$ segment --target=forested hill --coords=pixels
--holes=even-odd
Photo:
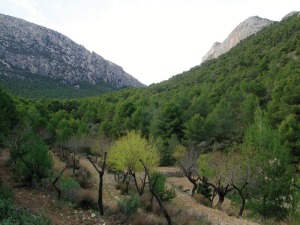
[[[73,166],[73,177],[79,186],[79,177],[86,180],[80,167],[76,168],[80,158],[85,154],[97,170],[100,177],[109,175],[104,171],[106,156],[110,172],[114,171],[124,187],[129,184],[130,176],[136,185],[133,192],[129,191],[127,197],[140,192],[136,180],[136,172],[143,172],[142,163],[145,159],[144,169],[149,165],[178,165],[193,186],[191,191],[195,196],[189,209],[196,207],[195,197],[200,193],[207,202],[202,204],[212,206],[214,197],[218,195],[218,203],[213,206],[221,209],[225,198],[230,197],[231,202],[240,205],[240,215],[253,216],[261,223],[278,224],[283,222],[287,224],[299,224],[300,157],[300,17],[295,15],[265,28],[253,36],[249,37],[225,54],[161,83],[144,88],[134,89],[126,89],[89,98],[69,100],[30,100],[13,97],[0,87],[0,152],[3,147],[10,148],[13,167],[19,180],[24,176],[33,188],[36,181],[41,183],[40,188],[50,186],[60,169],[55,171],[48,149],[53,149],[57,155]],[[140,180],[156,193],[155,182],[159,180],[151,175]],[[71,188],[76,186],[65,185],[67,191],[73,193]],[[149,212],[148,208],[141,214],[144,219]],[[89,154],[96,156],[94,164]],[[172,219],[174,219],[178,211],[173,211]],[[183,221],[190,221],[186,213]],[[156,192],[167,196],[169,192]],[[100,211],[103,205],[98,202]],[[99,189],[99,198],[103,195]],[[119,174],[124,174],[123,180]],[[168,210],[174,207],[170,204]],[[132,222],[132,216],[127,218]],[[53,174],[48,173],[53,170]]]
[[[6,87],[12,93],[23,97],[34,98],[39,98],[43,97],[52,98],[67,98],[97,95],[114,90],[126,87],[143,87],[144,85],[123,70],[123,68],[105,59],[94,52],[91,52],[62,34],[44,27],[13,17],[0,14],[0,86]]]
[[[126,131],[134,129],[139,130],[145,137],[152,137],[156,140],[163,155],[163,165],[172,163],[171,154],[178,143],[198,148],[202,151],[223,150],[231,146],[242,142],[245,129],[253,122],[253,115],[258,106],[264,110],[270,122],[274,128],[284,130],[293,124],[299,126],[300,104],[300,18],[296,15],[280,22],[274,23],[255,35],[247,38],[230,51],[217,59],[209,61],[186,72],[175,76],[167,81],[140,89],[128,89],[84,100],[36,102],[35,109],[31,109],[33,118],[41,118],[41,125],[35,119],[36,126],[45,126],[50,131],[52,140],[65,139],[77,133],[102,134],[115,138],[122,136]],[[289,134],[284,141],[298,142],[290,145],[295,156],[299,154],[299,137]],[[300,128],[292,128],[296,130]]]
[[[153,137],[162,154],[162,164],[167,165],[173,163],[172,154],[176,145],[180,143],[186,146],[191,146],[204,152],[214,150],[224,150],[242,143],[245,129],[253,123],[254,113],[258,106],[264,111],[273,128],[278,129],[281,133],[282,142],[287,144],[295,156],[300,155],[299,145],[300,87],[300,18],[296,15],[280,22],[274,23],[253,36],[249,37],[225,54],[214,60],[209,61],[186,72],[175,76],[167,81],[144,88],[138,89],[127,89],[116,92],[82,100],[58,101],[38,101],[34,103],[25,101],[20,109],[30,111],[29,117],[34,118],[34,127],[43,129],[50,133],[47,136],[49,143],[68,139],[72,135],[88,134],[92,135],[101,134],[115,139],[123,135],[129,130],[140,130],[145,137]]]

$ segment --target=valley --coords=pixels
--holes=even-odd
[[[229,51],[162,82],[146,87],[126,73],[122,68],[79,46],[67,37],[45,28],[9,17],[0,15],[2,25],[16,30],[13,45],[4,38],[5,29],[1,30],[0,41],[2,52],[0,60],[0,129],[0,224],[68,224],[205,224],[285,224],[294,225],[299,224],[300,177],[300,22],[298,14],[294,13],[280,22],[274,22],[241,41]],[[49,70],[50,78],[43,74],[51,64],[49,54],[56,66]],[[31,27],[34,32],[19,29],[23,26]],[[60,57],[62,50],[69,54]],[[71,49],[81,52],[77,56]],[[38,59],[47,60],[42,65]],[[26,37],[23,42],[22,35],[25,31]],[[105,71],[101,76],[96,71]],[[49,43],[44,45],[45,37]],[[45,55],[43,49],[48,47]]]

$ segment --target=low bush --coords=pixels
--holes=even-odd
[[[1,180],[0,181],[0,199],[12,199],[13,197],[13,192],[12,192],[7,184]]]
[[[121,200],[117,202],[117,205],[121,213],[127,216],[130,216],[136,212],[138,208],[140,203],[140,199],[138,195],[134,195],[132,196],[126,196]]]
[[[76,173],[75,175],[77,179],[78,180],[81,187],[85,189],[91,188],[93,185],[93,184],[90,179],[91,177],[91,175],[89,171],[83,168],[80,168]]]
[[[174,188],[167,188],[166,185],[166,178],[164,175],[157,173],[153,173],[155,174],[152,174],[150,179],[154,179],[156,180],[154,190],[155,188],[156,194],[157,192],[159,196],[162,201],[167,201],[172,199],[176,197],[176,193]]]
[[[198,186],[197,191],[197,193],[203,195],[204,197],[209,199],[210,197],[211,199],[212,193],[212,189],[209,187],[210,186],[204,183],[200,183]]]
[[[85,191],[82,191],[78,202],[77,205],[81,208],[85,210],[93,209],[97,209],[98,207],[97,200],[96,200],[94,195],[92,191],[88,190],[83,190]]]
[[[38,215],[31,214],[26,211],[23,209],[16,209],[13,205],[11,201],[11,200],[4,199],[0,199],[0,224],[3,225],[16,225],[20,224],[31,225],[50,225],[52,221],[48,218]]]
[[[210,223],[211,222],[207,222],[205,215],[201,213],[198,213],[194,211],[191,209],[190,209],[186,211],[182,211],[176,215],[173,219],[176,222],[173,224],[180,225],[209,225]]]
[[[158,217],[152,214],[138,213],[140,214],[135,215],[133,219],[132,220],[132,225],[154,225],[152,224],[158,225],[162,225],[166,224],[165,219],[161,217]]]
[[[75,179],[71,177],[63,177],[60,181],[58,185],[62,192],[62,198],[73,203],[76,203],[80,197],[81,189],[79,182]]]

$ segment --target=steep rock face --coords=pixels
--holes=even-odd
[[[118,88],[127,87],[142,87],[144,85],[123,70],[123,68],[105,59],[99,55],[86,49],[82,46],[77,44],[67,37],[59,33],[41,26],[33,24],[17,18],[0,14],[0,69],[5,76],[12,75],[25,79],[27,72],[39,76],[47,76],[51,78],[58,79],[65,83],[76,84],[82,82],[87,82],[91,84],[96,84],[99,82],[104,81]]]
[[[263,28],[271,24],[274,21],[272,21],[255,16],[247,19],[238,25],[222,43],[216,42],[202,59],[202,63],[208,60],[216,58],[221,55],[227,52],[232,48],[235,46],[242,40],[253,34],[257,33],[259,31]]]
[[[282,18],[282,20],[284,20],[290,17],[295,15],[296,13],[299,18],[300,16],[300,11],[293,11],[289,13]]]

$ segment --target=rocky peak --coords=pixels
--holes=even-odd
[[[103,81],[118,88],[127,87],[142,87],[144,85],[123,70],[123,68],[105,59],[96,53],[89,51],[82,46],[77,44],[69,38],[57,32],[35,24],[28,22],[24,20],[0,14],[0,69],[3,69],[4,75],[13,74],[22,78],[25,78],[24,74],[29,73],[39,76],[46,76],[51,78],[58,79],[64,82],[72,84],[77,84],[81,82],[87,82],[91,84],[96,84]]]
[[[254,16],[247,19],[238,25],[229,35],[222,43],[216,42],[215,42],[211,48],[207,53],[202,59],[202,63],[208,60],[216,58],[221,55],[227,52],[232,48],[235,46],[242,40],[253,34],[257,33],[258,31],[274,22],[272,21],[267,19],[261,18],[257,16]]]
[[[293,11],[289,13],[282,18],[282,20],[284,20],[290,17],[295,15],[296,13],[299,18],[300,16],[300,11]]]

